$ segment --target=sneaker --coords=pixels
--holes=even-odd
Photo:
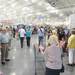
[[[68,66],[75,66],[72,64],[68,64]]]
[[[2,65],[5,65],[5,62],[1,62]]]
[[[73,66],[75,66],[75,63],[73,63]]]
[[[5,61],[10,61],[10,59],[5,59]]]

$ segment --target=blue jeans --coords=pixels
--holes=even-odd
[[[43,39],[45,39],[41,36],[39,36],[39,45],[43,44]]]

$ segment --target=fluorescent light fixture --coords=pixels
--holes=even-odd
[[[38,3],[39,7],[40,6],[44,4],[41,2]]]
[[[17,2],[13,3],[12,2],[11,7],[13,7],[17,6]]]
[[[27,2],[30,0],[23,0]]]
[[[47,8],[45,9],[50,10],[54,10],[55,8],[51,6],[47,6]]]
[[[61,14],[58,15],[62,17],[63,15],[65,15],[61,13]]]
[[[59,12],[59,10],[52,10],[48,11],[51,13],[55,13],[58,14]]]
[[[14,72],[9,75],[16,75],[16,73]]]
[[[15,59],[15,56],[13,56],[12,59]]]
[[[29,8],[27,7],[25,7],[21,9],[24,10],[22,11],[29,10]]]
[[[37,12],[36,15],[41,15],[42,13],[41,12]]]
[[[38,1],[39,0],[31,0],[32,3],[34,3]]]

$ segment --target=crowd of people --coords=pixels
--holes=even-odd
[[[44,47],[43,49],[43,52],[45,56],[46,70],[46,75],[60,75],[61,70],[63,67],[63,60],[62,56],[63,58],[64,54],[65,51],[68,56],[68,65],[71,66],[75,66],[75,54],[74,56],[75,48],[75,29],[72,29],[70,30],[66,28],[59,27],[53,28],[53,29],[49,27],[45,27],[41,26],[42,27],[37,27],[36,32],[37,32],[36,35],[38,35],[38,45],[40,49],[41,50],[42,50],[40,46],[41,46]],[[31,38],[33,34],[33,32],[31,28],[31,27],[28,26],[25,30],[23,27],[21,27],[16,29],[14,28],[10,29],[12,28],[6,27],[0,28],[0,41],[1,57],[1,62],[3,65],[8,61],[10,61],[9,57],[8,59],[9,53],[9,52],[11,45],[11,40],[13,36],[14,39],[17,33],[17,37],[18,36],[20,40],[21,48],[23,48],[24,39],[26,38],[27,47],[30,47]],[[46,44],[45,48],[44,46],[44,39],[46,36]]]
[[[47,35],[47,44],[45,48],[40,47],[40,50],[42,50],[44,55],[46,59],[45,61],[46,67],[46,75],[61,75],[59,74],[63,71],[64,72],[63,57],[65,52],[68,56],[68,64],[66,65],[71,66],[75,66],[75,54],[74,56],[75,48],[75,29],[70,30],[61,28],[56,28],[52,30],[50,30],[52,29],[48,30]],[[43,46],[42,44],[41,46]]]

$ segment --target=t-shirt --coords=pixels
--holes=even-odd
[[[42,28],[40,29],[38,29],[38,36],[43,37],[44,37],[44,29]]]
[[[75,35],[73,34],[69,37],[68,42],[68,48],[75,48]]]
[[[9,41],[9,37],[8,33],[1,33],[1,43],[8,43]]]
[[[21,28],[21,30],[20,28],[18,32],[19,32],[20,37],[25,37],[26,32],[25,31],[25,30]]]
[[[31,37],[32,32],[30,31],[26,31],[26,37]]]
[[[64,31],[66,36],[68,34],[68,30],[66,29]]]

